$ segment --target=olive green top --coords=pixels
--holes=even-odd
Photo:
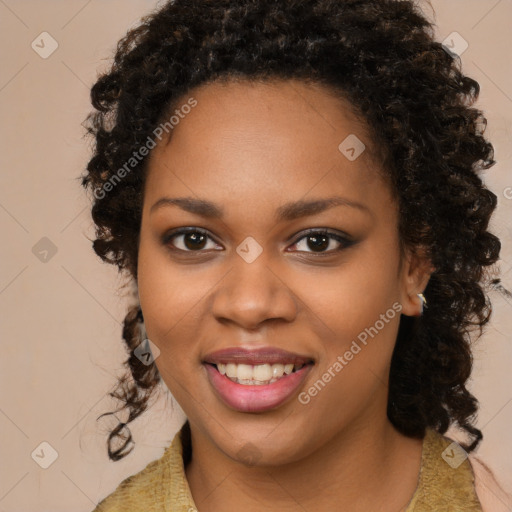
[[[185,466],[190,457],[190,434],[187,422],[176,435],[160,459],[150,462],[144,469],[121,482],[115,491],[100,502],[92,512],[193,512],[197,510],[185,474]],[[427,429],[423,444],[421,464],[417,488],[405,512],[483,512],[476,493],[472,467],[464,451],[453,441],[431,429]]]

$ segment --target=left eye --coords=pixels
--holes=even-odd
[[[306,252],[318,252],[322,253],[329,252],[336,252],[341,250],[342,248],[347,247],[351,244],[350,240],[338,234],[332,233],[325,231],[310,231],[297,240],[293,245],[298,246],[302,245],[308,247],[315,249],[311,251],[303,251]],[[326,251],[332,245],[331,242],[337,243],[339,247]]]

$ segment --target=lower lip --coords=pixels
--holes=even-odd
[[[298,388],[301,385],[313,364],[307,364],[297,371],[282,377],[278,380],[270,384],[262,385],[245,385],[234,382],[224,375],[222,375],[212,364],[205,364],[210,382],[214,389],[220,397],[227,405],[236,410],[242,412],[260,412],[276,408],[285,402]]]

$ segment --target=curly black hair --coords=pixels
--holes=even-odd
[[[497,205],[497,196],[486,188],[479,174],[495,164],[493,146],[483,136],[487,122],[482,112],[472,106],[479,96],[479,83],[462,73],[460,59],[435,40],[435,26],[413,0],[174,0],[144,18],[119,41],[111,68],[98,78],[91,91],[93,110],[83,124],[96,143],[81,184],[93,193],[92,217],[97,228],[93,248],[103,261],[116,265],[136,286],[139,237],[147,157],[141,158],[119,179],[120,171],[191,88],[218,80],[300,80],[323,85],[350,103],[367,126],[373,143],[382,156],[381,163],[399,207],[399,233],[401,248],[424,249],[434,269],[424,293],[428,304],[421,317],[401,316],[389,377],[388,417],[400,433],[422,439],[428,426],[443,434],[453,424],[470,436],[466,451],[472,451],[484,436],[475,425],[478,402],[465,386],[472,370],[471,333],[488,322],[493,308],[486,291],[491,266],[499,259],[501,241],[487,230],[490,218]],[[107,444],[110,459],[119,460],[132,450],[131,437],[121,435],[127,424],[146,410],[148,400],[161,377],[154,362],[146,367],[133,352],[144,338],[143,317],[139,303],[133,304],[125,317],[123,335],[129,355],[125,363],[127,371],[110,395],[123,402],[121,409],[129,409],[129,417],[110,433]],[[125,439],[120,448],[111,450],[115,437]]]

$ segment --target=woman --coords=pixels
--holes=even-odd
[[[482,490],[483,477],[502,508],[508,499],[487,469],[480,478],[482,465],[467,458],[483,437],[473,422],[478,402],[465,386],[471,370],[470,333],[488,323],[491,312],[485,292],[487,269],[499,259],[500,240],[487,230],[497,197],[485,187],[478,173],[494,165],[492,145],[483,136],[486,120],[472,105],[479,95],[479,83],[463,75],[454,56],[433,38],[433,28],[413,2],[392,0],[212,1],[176,0],[146,18],[119,43],[114,65],[92,88],[93,113],[88,122],[97,145],[82,184],[94,194],[92,213],[97,229],[94,251],[105,261],[116,264],[136,285],[137,302],[126,317],[123,335],[129,351],[128,372],[113,395],[123,401],[131,416],[112,431],[108,442],[125,441],[108,455],[118,461],[132,440],[126,424],[141,414],[161,377],[188,418],[161,458],[126,480],[95,511],[142,510],[256,511],[263,510],[367,511],[498,510]],[[442,435],[454,424],[468,437],[461,447]]]

